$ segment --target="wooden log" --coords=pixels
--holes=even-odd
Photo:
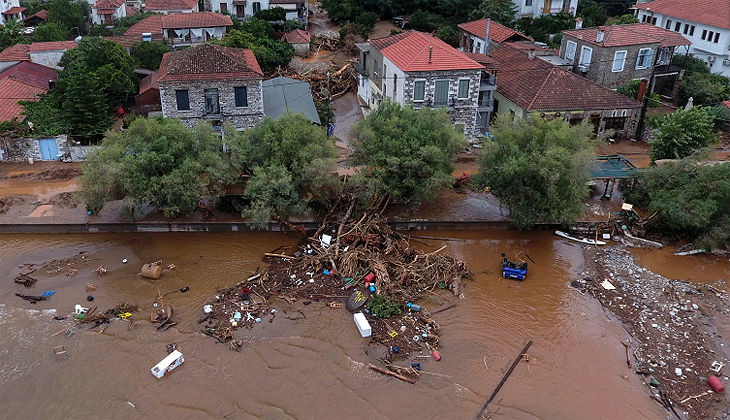
[[[266,253],[263,255],[270,257],[274,257],[292,259],[299,259],[296,257],[283,254],[276,254],[270,253]]]
[[[476,418],[478,420],[480,419],[487,408],[489,403],[493,400],[498,392],[504,384],[513,371],[517,365],[522,359],[534,341],[530,340],[523,349],[513,363],[493,392],[483,407],[480,411]]]
[[[371,369],[383,374],[394,377],[401,380],[415,385],[416,381],[394,372],[369,364],[369,366]]]

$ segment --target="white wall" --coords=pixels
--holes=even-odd
[[[559,12],[564,6],[568,7],[569,12],[572,8],[571,14],[575,17],[578,0],[532,0],[531,5],[525,5],[530,0],[512,0],[518,9],[518,15],[522,16],[525,15],[533,15],[533,17],[538,17],[542,15],[546,3],[548,2],[550,10],[547,14]]]
[[[66,50],[57,50],[55,51],[49,51],[33,52],[29,53],[32,62],[52,68],[57,69],[61,69],[58,67],[58,63]]]
[[[227,3],[228,11],[232,16],[236,16],[236,6],[234,6],[232,0],[211,0],[211,6],[214,12],[220,12],[220,3]],[[253,8],[253,3],[257,1],[261,4],[261,10],[269,9],[269,0],[247,0],[245,7],[245,16],[250,17],[254,15]]]
[[[383,58],[383,63],[387,68],[386,73],[382,75],[384,76],[383,83],[387,85],[386,92],[387,97],[403,106],[405,104],[403,100],[404,96],[404,82],[406,78],[406,74],[398,68],[385,56]],[[397,75],[396,83],[397,87],[395,96],[394,93],[394,85],[393,80]]]

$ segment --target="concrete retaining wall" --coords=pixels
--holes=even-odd
[[[39,140],[46,139],[55,139],[57,149],[59,154],[63,154],[70,152],[72,161],[85,161],[87,154],[101,146],[80,146],[69,144],[66,134],[54,137],[50,136],[35,138],[3,138],[0,142],[0,162],[25,162],[32,158],[35,161],[43,161]]]

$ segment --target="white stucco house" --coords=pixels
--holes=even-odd
[[[100,0],[92,5],[92,22],[95,24],[102,24],[108,27],[113,27],[114,23],[114,20],[127,16],[126,11],[126,5],[124,0]]]
[[[518,16],[522,18],[529,18],[538,17],[544,15],[556,14],[563,11],[575,16],[578,3],[578,0],[512,0],[518,9]]]
[[[0,13],[2,17],[0,23],[5,24],[8,20],[14,19],[20,21],[26,17],[26,8],[19,5],[19,0],[3,0],[0,4]]]

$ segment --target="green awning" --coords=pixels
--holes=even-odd
[[[591,165],[590,170],[591,179],[596,180],[609,180],[635,177],[638,170],[636,166],[627,159],[621,155],[608,155],[606,156],[597,156],[595,160]]]

